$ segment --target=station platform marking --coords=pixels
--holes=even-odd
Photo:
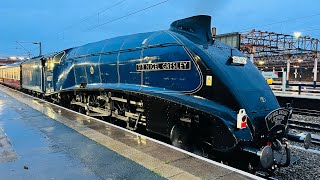
[[[87,137],[131,160],[132,160],[152,171],[168,179],[246,179],[264,179],[257,176],[217,162],[205,158],[172,146],[162,142],[142,135],[95,118],[90,117],[53,104],[34,97],[16,92],[1,85],[1,90],[14,98],[55,120],[73,129]],[[167,152],[171,151],[178,152],[181,157],[178,158],[168,162],[160,160],[146,153],[147,152],[140,149],[131,147],[123,142],[120,142],[116,140],[87,127],[79,122],[73,121],[63,116],[63,111],[67,111],[76,114],[80,117],[79,121],[95,121],[106,124],[112,128],[128,133],[128,136],[138,139],[144,139],[167,148]],[[206,172],[213,176],[207,176],[199,169],[194,169],[204,165],[206,170],[215,167],[212,172]],[[52,110],[52,108],[44,106],[45,103],[52,107],[59,110],[56,112]],[[21,98],[21,96],[27,97],[29,98]],[[191,162],[194,164],[187,164]]]

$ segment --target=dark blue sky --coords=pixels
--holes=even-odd
[[[17,45],[15,41],[32,42],[42,41],[45,53],[62,50],[63,49],[117,36],[157,30],[168,29],[171,22],[178,19],[199,14],[206,14],[212,16],[212,25],[216,27],[218,34],[239,31],[243,31],[254,28],[269,31],[292,34],[295,31],[301,31],[304,35],[308,35],[316,38],[320,38],[320,2],[313,0],[267,0],[263,1],[253,0],[170,0],[162,4],[133,15],[127,17],[104,25],[94,29],[88,30],[92,27],[104,23],[109,22],[115,19],[161,2],[165,0],[90,0],[92,1],[84,0],[71,1],[61,0],[50,1],[36,0],[24,1],[18,0],[0,1],[0,55],[27,54],[27,51],[23,50],[21,46]],[[21,44],[34,55],[38,55],[38,47],[29,43]],[[111,6],[119,2],[117,6],[98,14],[96,13]],[[300,19],[279,23],[276,22],[294,19],[300,17],[305,17]],[[80,21],[89,16],[93,16],[83,21]],[[273,25],[260,26],[271,23]]]

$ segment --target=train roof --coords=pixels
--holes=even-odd
[[[127,35],[112,38],[90,43],[80,46],[64,50],[64,51],[68,52],[68,58],[75,58],[83,55],[105,53],[118,51],[125,50],[133,50],[139,47],[144,47],[158,45],[171,44],[183,45],[177,36],[182,36],[188,39],[196,44],[201,45],[205,44],[212,43],[211,22],[211,17],[204,15],[199,15],[175,21],[171,24],[169,30],[164,30]]]
[[[8,64],[4,66],[0,66],[0,68],[14,67],[20,66],[23,62],[24,61],[18,61],[20,62],[11,63],[13,64]]]
[[[43,58],[51,57],[56,55],[60,53],[61,52],[52,52],[54,53],[43,54],[45,55],[33,57],[29,59],[22,62],[20,63],[22,64],[35,61],[39,61]]]
[[[171,24],[169,30],[165,30],[150,32],[141,33],[121,36],[116,37],[96,42],[89,43],[84,45],[71,48],[67,49],[57,52],[46,54],[42,56],[34,57],[30,59],[20,63],[36,61],[40,60],[42,58],[52,57],[62,52],[68,52],[68,58],[74,58],[83,55],[102,53],[116,51],[120,51],[125,49],[129,50],[134,49],[138,47],[144,47],[150,45],[154,45],[173,44],[182,45],[180,41],[177,39],[176,34],[181,35],[193,42],[200,45],[212,42],[211,27],[211,17],[206,15],[199,15],[175,21]],[[162,38],[156,38],[160,36]]]

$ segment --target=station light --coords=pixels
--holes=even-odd
[[[248,115],[246,113],[245,109],[240,109],[237,115],[237,127],[238,129],[242,129],[246,128],[247,124]]]
[[[299,59],[297,60],[299,63],[303,62],[303,59]]]
[[[302,34],[301,32],[294,32],[293,34],[296,39],[300,38]]]
[[[260,65],[266,64],[265,63],[265,62],[261,60],[257,63]]]

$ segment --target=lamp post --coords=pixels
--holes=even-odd
[[[318,71],[317,73],[318,69],[318,51],[316,54],[316,57],[314,61],[313,76],[314,76],[313,79],[314,83],[313,84],[313,88],[315,89],[317,85],[317,79]]]
[[[40,42],[30,42],[16,41],[16,43],[20,45],[23,49],[27,51],[29,56],[30,56],[31,52],[22,45],[22,43],[34,44],[38,44],[39,46],[39,56],[42,56],[42,43]]]
[[[287,62],[287,71],[286,76],[287,74],[286,79],[286,88],[289,88],[289,84],[290,72],[290,59],[288,59]]]
[[[301,92],[301,84],[302,86],[301,82],[302,74],[301,76],[302,72],[301,64],[303,61],[303,59],[298,59],[299,67],[299,72],[300,70],[299,77],[299,89],[298,93],[300,96]],[[300,43],[299,41],[302,34],[301,32],[294,32],[293,35],[297,40],[298,46],[298,50],[300,50],[301,52],[302,54],[302,52],[300,48]]]
[[[39,44],[39,56],[42,56],[42,46],[41,42],[33,42],[33,44]]]
[[[301,87],[302,89],[301,85],[302,86],[301,82],[302,76],[302,68],[301,64],[303,61],[303,59],[298,59],[299,67],[299,89],[298,93],[300,96],[301,92]]]

